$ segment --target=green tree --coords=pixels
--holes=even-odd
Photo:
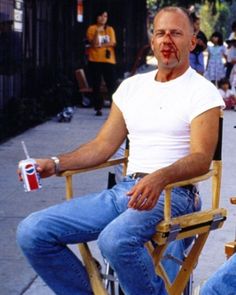
[[[203,0],[192,0],[188,1],[184,0],[178,0],[174,1],[168,0],[147,0],[147,5],[155,6],[158,8],[159,8],[170,5],[170,6],[174,6],[174,5],[183,7],[188,8],[192,5],[198,4],[202,5],[206,3],[207,1],[210,5],[212,14],[216,14],[217,12],[217,7],[218,7],[220,3],[227,3],[225,4],[230,5],[235,1],[229,0],[207,0],[209,1]]]
[[[210,1],[207,1],[206,3],[201,6],[199,13],[200,13],[201,23],[201,28],[208,38],[210,38],[210,37],[214,31],[218,31],[222,33],[224,38],[226,38],[228,30],[228,19],[230,14],[229,5],[225,3],[220,3],[220,2],[216,4],[216,12],[212,14],[213,7],[213,3],[210,3]]]

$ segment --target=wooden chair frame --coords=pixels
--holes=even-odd
[[[219,208],[222,166],[221,155],[222,135],[223,115],[220,119],[219,136],[218,143],[211,168],[207,174],[184,181],[177,182],[166,186],[165,191],[164,220],[156,226],[156,232],[152,238],[155,244],[155,246],[150,241],[146,245],[148,250],[153,259],[157,275],[162,277],[165,283],[166,289],[169,295],[181,295],[198,260],[199,256],[211,230],[217,229],[221,227],[226,217],[227,211],[223,208]],[[191,184],[195,184],[210,178],[212,179],[212,204],[210,209],[174,218],[171,218],[171,192],[174,187],[184,186]],[[184,239],[195,236],[195,240],[174,281],[170,283],[170,280],[162,265],[161,260],[168,245],[171,241]],[[92,288],[95,295],[107,295],[108,293],[104,286],[101,276],[87,244],[79,244],[79,249],[86,268],[90,278]],[[125,156],[118,159],[112,159],[98,166],[82,169],[62,172],[60,176],[66,177],[66,199],[70,200],[73,196],[72,183],[72,177],[76,174],[117,165],[123,163],[126,167],[127,161],[127,150]]]
[[[89,84],[84,70],[83,68],[77,68],[79,69],[75,70],[75,77],[78,84],[78,89],[82,96],[88,96],[92,94],[93,93],[93,89],[92,88]],[[106,98],[108,91],[106,87],[105,83],[102,79],[102,81],[100,89],[101,92],[104,98],[105,96]]]
[[[236,237],[235,235],[234,241],[229,242],[225,244],[225,251],[226,257],[227,259],[231,257],[232,255],[236,253]],[[231,197],[230,200],[231,204],[236,205],[236,195],[235,197]]]

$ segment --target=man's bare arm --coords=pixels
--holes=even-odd
[[[220,112],[220,108],[214,108],[205,112],[194,119],[191,124],[191,139],[190,154],[169,166],[158,170],[141,179],[132,189],[128,194],[130,197],[129,207],[140,210],[150,210],[155,206],[160,194],[166,185],[175,182],[187,179],[201,175],[207,172],[213,157],[218,137],[218,129]]]
[[[127,135],[127,131],[123,116],[118,107],[113,103],[109,116],[107,120],[102,127],[95,138],[89,142],[80,146],[79,148],[71,152],[64,154],[59,155],[58,157],[60,160],[60,171],[71,170],[75,170],[81,168],[85,168],[100,164],[104,162],[111,157],[121,144]],[[37,159],[37,163],[39,164],[39,171],[42,177],[46,177],[51,176],[54,172],[54,162],[50,159]]]

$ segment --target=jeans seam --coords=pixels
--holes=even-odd
[[[143,269],[144,275],[146,279],[147,286],[150,291],[151,292],[155,292],[154,288],[151,286],[147,270],[146,266],[142,261],[140,258],[140,254],[139,256],[137,252],[135,254],[137,261],[142,269]],[[141,249],[140,251],[142,251]]]
[[[81,273],[76,266],[76,264],[72,263],[70,263],[70,265],[79,276],[80,278],[80,282],[83,282],[85,287],[91,288],[90,284],[88,284],[88,282],[83,279],[82,278]],[[63,252],[62,254],[65,258],[66,256],[66,254],[65,256]]]
[[[71,230],[71,232],[67,232],[60,235],[58,235],[59,240],[61,238],[63,238],[79,234],[81,234],[81,233],[86,235],[87,234],[95,234],[99,235],[99,233],[104,229],[98,229],[96,230],[86,231],[82,231],[80,230],[72,232]]]

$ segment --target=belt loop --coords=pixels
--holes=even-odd
[[[144,177],[149,174],[147,173],[140,172],[136,172],[130,175],[131,179],[138,179],[139,177],[139,179]]]
[[[133,178],[131,179],[136,179],[136,177],[137,173],[133,173],[131,177]]]

